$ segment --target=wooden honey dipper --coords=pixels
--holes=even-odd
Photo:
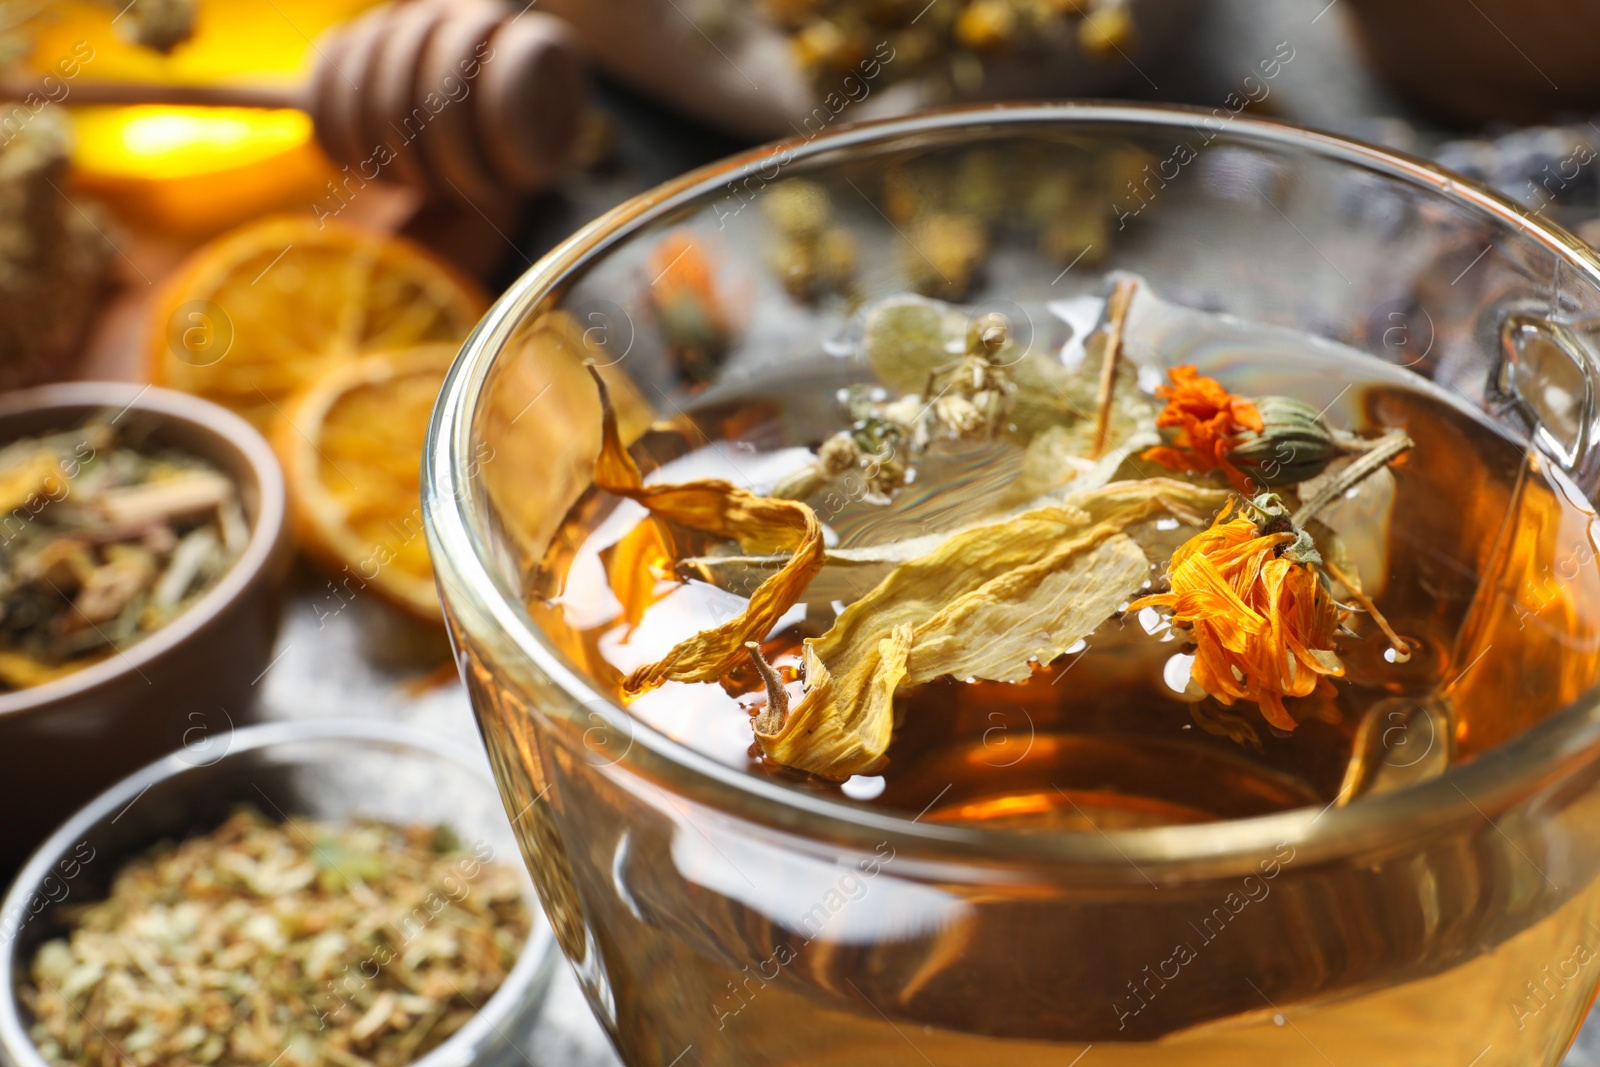
[[[574,158],[587,98],[587,77],[580,47],[563,21],[524,9],[519,15],[491,0],[401,0],[371,10],[322,34],[314,44],[315,66],[308,84],[299,88],[211,85],[169,85],[123,82],[74,82],[61,101],[79,104],[207,106],[298,109],[310,114],[318,141],[333,160],[368,181],[381,178],[420,188],[435,200],[504,202],[509,195],[534,193],[550,187]],[[53,98],[41,85],[0,83],[0,99]]]

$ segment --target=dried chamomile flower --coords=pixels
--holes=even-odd
[[[812,301],[830,293],[846,293],[855,276],[857,264],[856,240],[849,229],[834,222],[831,198],[819,184],[805,179],[791,179],[773,186],[762,198],[762,211],[775,232],[775,238],[767,253],[768,263],[795,300]]]
[[[1125,2],[1100,5],[1087,14],[1079,24],[1077,33],[1079,44],[1087,55],[1103,60],[1125,57],[1128,51],[1135,47],[1133,18]]]
[[[921,217],[913,225],[901,253],[901,265],[912,288],[918,292],[946,299],[961,299],[973,289],[986,263],[989,250],[989,235],[983,223],[973,216],[940,212]]]
[[[788,34],[792,54],[819,94],[836,91],[841,73],[863,72],[862,63],[878,62],[866,76],[887,84],[913,77],[931,77],[967,90],[979,86],[985,78],[984,65],[1022,52],[1038,55],[1048,46],[1074,40],[1090,58],[1116,57],[1116,48],[1131,48],[1133,24],[1125,0],[949,0],[931,5],[914,0],[761,0],[760,9]]]

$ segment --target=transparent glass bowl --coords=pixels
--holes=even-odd
[[[820,343],[846,329],[848,300],[789,301],[767,267],[772,237],[759,203],[778,179],[803,176],[827,186],[862,249],[855,293],[863,302],[906,290],[920,269],[884,184],[889,173],[912,167],[1043,166],[1039,183],[1071,183],[1088,225],[1076,249],[1042,245],[1023,196],[998,198],[986,271],[959,297],[989,310],[1102,291],[1104,269],[1135,270],[1169,301],[1347,343],[1418,377],[1491,420],[1518,455],[1530,440],[1555,481],[1592,499],[1597,478],[1593,331],[1600,311],[1600,262],[1575,239],[1511,204],[1420,161],[1289,126],[1177,109],[1092,105],[1024,105],[932,113],[754,151],[655,189],[583,229],[529,271],[479,325],[448,380],[435,414],[424,472],[430,545],[472,699],[544,904],[595,1010],[629,1064],[1069,1064],[1091,1044],[1090,1064],[1557,1064],[1582,1020],[1600,975],[1600,709],[1587,680],[1541,715],[1520,706],[1476,706],[1474,756],[1435,779],[1345,805],[1193,826],[1054,835],[931,824],[817,796],[724,766],[628,716],[577,667],[570,633],[541,629],[526,606],[527,580],[592,478],[600,414],[585,362],[632,382],[643,410],[623,411],[624,430],[708,410],[722,386],[752,372],[790,385],[790,395],[746,418],[745,431],[768,448],[806,440],[785,413],[833,390],[807,376]],[[662,236],[685,226],[716,256],[718,283],[738,294],[735,345],[709,383],[692,381],[647,308]],[[1588,606],[1547,639],[1588,679],[1598,646]],[[1408,522],[1441,545],[1460,540],[1461,515],[1414,516]],[[1594,556],[1540,542],[1541,564],[1593,571]]]
[[[376,818],[400,824],[447,825],[468,845],[486,844],[495,862],[513,862],[515,844],[480,755],[429,732],[396,724],[353,720],[271,724],[220,733],[197,728],[182,749],[124,779],[83,808],[46,841],[23,868],[0,905],[0,953],[8,985],[0,999],[0,1062],[12,1067],[49,1067],[27,1035],[32,1022],[16,994],[41,943],[64,934],[61,909],[103,898],[121,865],[162,841],[177,841],[215,828],[240,806],[251,806],[270,818],[296,816],[323,819]],[[543,1006],[555,958],[552,934],[535,912],[529,938],[505,982],[461,1029],[416,1062],[415,1067],[506,1067],[527,1062],[526,1040]]]

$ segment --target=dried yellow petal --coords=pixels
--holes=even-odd
[[[730,671],[744,656],[744,642],[765,638],[780,617],[796,603],[823,562],[823,529],[813,510],[800,502],[763,497],[716,478],[645,486],[640,471],[622,443],[605,381],[591,369],[603,407],[602,448],[596,464],[595,483],[602,489],[641,503],[655,516],[738,542],[746,552],[792,552],[788,562],[756,589],[744,611],[726,623],[701,632],[675,646],[663,659],[636,669],[623,683],[628,692],[639,692],[668,681],[714,681]]]
[[[836,781],[878,768],[892,738],[894,690],[948,675],[1003,681],[1023,680],[1031,671],[1030,660],[1050,661],[1097,629],[1141,585],[1149,570],[1144,552],[1125,531],[1167,513],[1189,518],[1221,494],[1167,479],[1116,483],[1057,504],[955,533],[927,553],[898,566],[875,588],[845,609],[825,635],[805,643],[806,694],[777,733],[756,735],[766,755],[776,762]]]
[[[837,780],[878,769],[891,739],[893,726],[892,697],[905,677],[907,660],[914,634],[910,624],[899,624],[873,642],[848,675],[836,681],[809,641],[803,655],[809,691],[776,735],[756,734],[767,757],[780,764]]]
[[[1112,616],[1149,575],[1149,562],[1140,547],[1127,535],[1115,534],[1059,567],[1052,561],[1013,571],[951,604],[917,630],[920,637],[908,666],[908,684],[919,684],[941,676],[972,677],[995,681],[1021,682],[1031,676],[1031,661],[1050,663]]]

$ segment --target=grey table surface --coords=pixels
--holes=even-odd
[[[1292,44],[1297,57],[1275,83],[1269,111],[1279,118],[1375,140],[1404,142],[1412,129],[1428,131],[1427,121],[1375,82],[1361,60],[1342,0],[1200,0],[1205,12],[1184,53],[1162,70],[1150,70],[1141,97],[1215,106],[1283,40]],[[348,716],[396,719],[463,739],[478,736],[468,701],[458,682],[417,692],[416,682],[445,659],[441,637],[397,619],[367,597],[344,605],[316,575],[298,574],[275,660],[263,678],[262,715],[271,720]],[[618,201],[691,167],[717,158],[741,146],[615,88],[603,85],[600,102],[618,118],[618,165],[602,176],[592,176],[537,204],[519,242],[519,255],[506,264],[506,282],[560,238]],[[538,1026],[518,1042],[533,1067],[613,1067],[621,1062],[591,1014],[569,969],[561,966]],[[1565,1062],[1566,1067],[1600,1067],[1600,1025],[1593,1014]]]

